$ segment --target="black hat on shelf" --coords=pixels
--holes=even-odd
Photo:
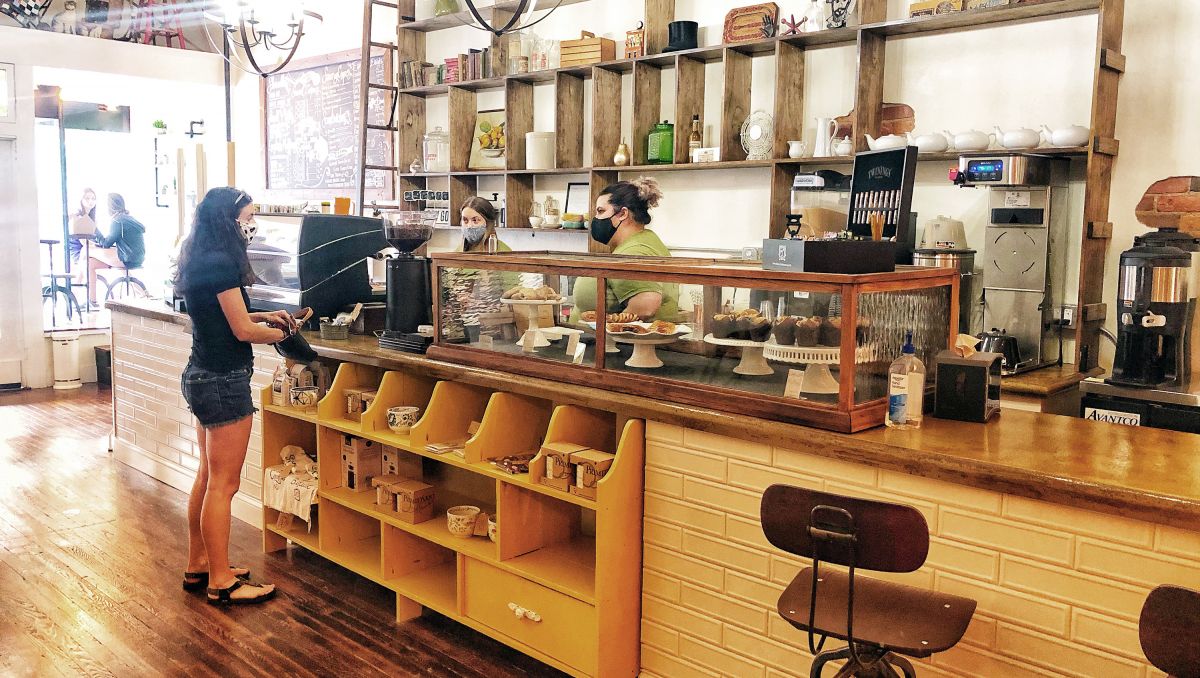
[[[694,21],[675,21],[668,24],[669,38],[669,43],[663,52],[669,52],[692,49],[698,47],[698,23]]]

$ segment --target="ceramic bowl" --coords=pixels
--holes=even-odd
[[[413,425],[415,425],[420,415],[420,408],[413,406],[398,406],[387,409],[387,424],[392,431],[397,434],[407,434]]]
[[[315,386],[305,386],[303,387],[293,387],[290,392],[290,402],[292,407],[304,408],[313,407],[317,405],[319,398],[319,389]]]
[[[529,223],[532,228],[540,228],[543,222],[543,218],[538,216],[530,216],[528,219]]]
[[[496,542],[497,536],[497,524],[496,519],[493,517],[488,519],[488,537],[492,542]]]
[[[562,221],[562,228],[572,230],[582,230],[584,227],[584,221]]]
[[[451,535],[461,538],[469,538],[473,535],[477,516],[480,512],[480,508],[475,506],[464,505],[453,507],[447,510],[447,527]]]
[[[561,215],[553,214],[555,215],[548,215],[544,216],[543,221],[543,227],[557,227],[560,223],[561,219]]]

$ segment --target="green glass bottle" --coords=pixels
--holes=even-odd
[[[438,17],[453,14],[460,11],[458,0],[437,0],[435,3],[434,12],[434,16]]]
[[[656,124],[649,134],[647,144],[647,164],[671,164],[674,160],[674,126],[665,120],[661,123]]]

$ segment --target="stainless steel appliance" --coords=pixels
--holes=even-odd
[[[1200,378],[1200,347],[1196,346],[1200,338],[1200,236],[1181,232],[1176,228],[1162,228],[1134,238],[1134,245],[1149,245],[1163,247],[1175,247],[1188,253],[1191,259],[1190,274],[1188,281],[1188,315],[1183,333],[1183,353],[1186,359],[1182,369],[1191,381]]]
[[[1106,380],[1114,384],[1137,387],[1182,386],[1188,383],[1189,356],[1185,351],[1190,310],[1194,310],[1194,300],[1189,293],[1189,280],[1191,276],[1191,254],[1175,247],[1159,247],[1151,245],[1137,245],[1121,254],[1119,268],[1117,315],[1117,347],[1111,376]]]
[[[959,319],[959,333],[974,334],[973,316],[977,306],[978,296],[976,289],[975,259],[976,251],[972,249],[927,248],[915,250],[913,256],[913,265],[957,269],[960,274]]]
[[[1061,306],[1065,276],[1066,210],[1067,189],[1065,182],[1066,166],[1049,157],[1032,154],[980,154],[960,156],[959,169],[952,178],[961,186],[988,187],[988,219],[982,263],[983,327],[1001,330],[1016,340],[1020,363],[1004,367],[1004,374],[1015,374],[1057,362],[1059,355],[1052,323],[1054,308]]]
[[[258,230],[248,247],[248,254],[256,281],[247,289],[252,310],[281,310],[296,311],[304,307],[312,307],[316,318],[334,315],[347,305],[372,301],[374,295],[370,285],[367,261],[388,246],[383,236],[382,223],[378,218],[337,215],[305,215],[299,219],[262,217],[258,219]]]
[[[1103,379],[1094,377],[1083,380],[1080,386],[1082,394],[1080,416],[1086,419],[1127,425],[1160,428],[1200,434],[1200,382],[1193,381],[1190,385],[1170,387],[1131,387],[1112,384]]]

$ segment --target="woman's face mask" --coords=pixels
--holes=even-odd
[[[257,232],[257,222],[252,218],[244,222],[240,220],[238,222],[243,238],[248,245],[253,239]]]
[[[613,222],[619,212],[614,212],[611,216],[603,218],[597,217],[593,217],[590,227],[590,231],[591,237],[599,243],[607,245],[611,240],[621,225],[626,220],[622,219],[617,222]]]
[[[469,249],[479,244],[485,237],[487,230],[487,226],[472,226],[470,227],[463,227],[463,232],[465,247]]]

